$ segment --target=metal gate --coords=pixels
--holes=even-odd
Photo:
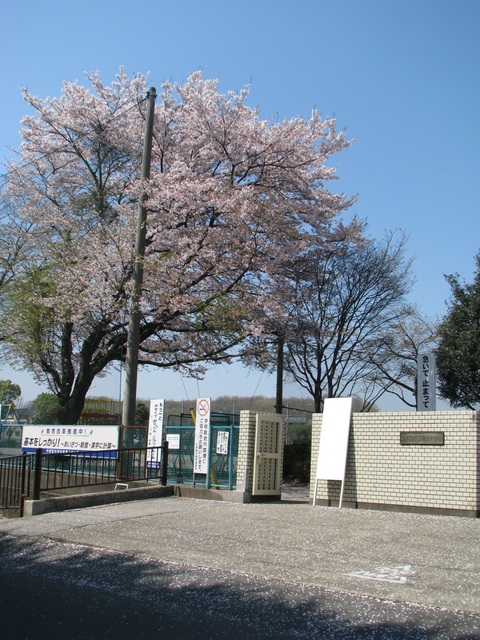
[[[283,434],[283,419],[281,415],[277,414],[272,414],[258,413],[256,420],[256,428],[254,462],[252,495],[281,495],[281,477]]]
[[[33,469],[34,471],[35,455],[24,453],[20,456],[6,456],[0,459],[0,511],[6,514],[11,514],[23,516],[23,507],[24,499],[29,496]]]
[[[178,416],[169,416],[167,424],[164,428],[164,438],[169,442],[169,451],[167,477],[167,482],[175,484],[193,484],[210,488],[232,490],[236,488],[239,433],[239,416],[235,414],[227,414],[211,413],[211,428],[208,474],[194,474],[194,460],[195,428],[194,424],[184,424],[193,420],[189,413]]]

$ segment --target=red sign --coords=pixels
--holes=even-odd
[[[209,401],[208,399],[199,399],[197,403],[197,411],[199,415],[199,416],[203,417],[207,416],[210,410],[210,406]]]

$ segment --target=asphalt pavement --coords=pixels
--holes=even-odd
[[[410,638],[415,639],[480,638],[480,519],[361,510],[313,507],[293,493],[286,492],[285,499],[278,503],[244,504],[170,497],[47,514],[16,520],[0,520],[0,626],[3,640],[74,638],[144,638],[154,635],[163,639],[206,638]]]

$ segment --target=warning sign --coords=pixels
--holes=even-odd
[[[210,444],[210,398],[201,398],[197,399],[196,412],[195,437],[194,458],[194,473],[208,474],[208,464]]]
[[[205,417],[209,415],[210,411],[210,399],[206,399],[205,398],[201,399],[197,399],[197,414],[201,417]]]

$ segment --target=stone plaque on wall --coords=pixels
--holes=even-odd
[[[424,445],[443,446],[445,443],[445,436],[444,432],[405,432],[400,432],[400,445]]]

